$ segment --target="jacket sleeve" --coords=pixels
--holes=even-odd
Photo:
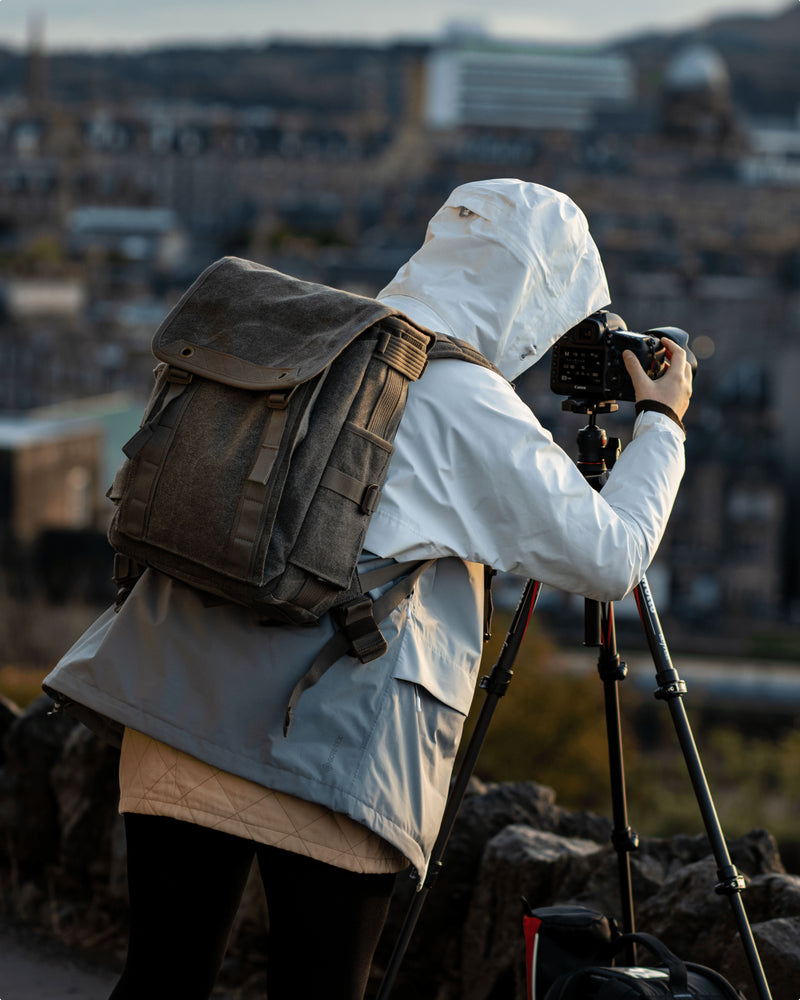
[[[431,364],[423,379],[410,387],[409,401],[397,438],[383,497],[371,523],[366,545],[373,553],[402,559],[453,555],[534,579],[568,592],[598,600],[619,600],[638,583],[658,549],[684,469],[683,435],[677,425],[660,414],[645,411],[636,421],[633,440],[624,450],[600,494],[586,483],[573,460],[561,449],[505,381],[493,373],[460,362],[444,361]]]

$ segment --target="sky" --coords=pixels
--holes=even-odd
[[[262,41],[278,38],[384,41],[398,39],[438,38],[453,22],[476,26],[494,37],[540,41],[603,42],[655,28],[670,32],[698,26],[709,20],[732,13],[776,14],[800,0],[589,0],[565,0],[547,4],[531,0],[285,0],[0,0],[0,45],[24,46],[33,19],[43,26],[44,42],[49,49],[130,48],[179,42]]]

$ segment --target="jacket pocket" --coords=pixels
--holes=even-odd
[[[463,678],[463,672],[457,671],[461,676],[453,676],[452,665],[449,670],[447,665],[441,663],[437,668],[428,658],[423,662],[414,663],[408,662],[398,663],[393,673],[394,679],[407,682],[415,687],[415,699],[419,702],[420,692],[425,692],[455,711],[464,716],[468,714],[473,694],[471,683],[459,683]]]
[[[463,716],[468,714],[473,697],[475,680],[474,658],[453,635],[438,622],[430,623],[410,609],[405,627],[402,644],[393,672],[394,679],[407,682],[425,691],[448,707],[453,709]]]

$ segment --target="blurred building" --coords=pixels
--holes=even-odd
[[[98,517],[98,483],[102,469],[103,449],[102,433],[99,427],[60,421],[40,421],[21,416],[0,418],[0,527],[4,536],[24,545],[32,543],[43,530],[51,528],[83,529],[96,526]]]
[[[426,59],[425,121],[430,127],[442,129],[470,126],[498,128],[581,130],[591,126],[596,110],[629,106],[635,97],[635,82],[631,66],[624,56],[593,50],[564,50],[521,45],[500,44],[489,40],[471,39],[434,49]]]
[[[185,235],[174,212],[165,208],[138,206],[81,206],[71,211],[67,224],[69,245],[77,254],[100,253],[131,261],[146,262],[153,266],[172,268],[180,266],[184,260],[187,248]]]
[[[733,126],[733,111],[729,73],[722,57],[707,45],[690,43],[677,51],[666,66],[662,86],[662,127],[666,133],[678,136],[722,138],[729,134]]]
[[[564,190],[585,210],[609,276],[613,307],[634,331],[672,324],[687,329],[702,358],[689,423],[687,476],[657,567],[675,613],[723,632],[726,624],[791,616],[800,606],[800,537],[792,529],[800,512],[799,439],[792,429],[800,334],[800,172],[800,132],[795,121],[751,120],[736,107],[737,80],[715,47],[678,41],[658,64],[642,55],[504,44],[473,35],[415,47],[257,46],[94,59],[90,81],[78,59],[61,65],[63,99],[48,93],[55,76],[37,48],[27,82],[0,100],[0,250],[9,266],[0,293],[0,411],[23,411],[121,391],[146,394],[152,383],[150,337],[169,307],[202,267],[224,253],[236,253],[307,278],[373,295],[420,244],[429,218],[456,185],[479,177],[516,176]],[[544,362],[519,384],[564,447],[571,451],[577,426],[548,388]],[[611,433],[630,433],[625,407]],[[147,98],[130,97],[134,84]]]

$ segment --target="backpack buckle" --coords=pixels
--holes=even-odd
[[[350,602],[334,609],[335,618],[340,629],[350,644],[350,653],[356,657],[363,663],[376,659],[384,654],[388,649],[388,645],[381,632],[373,612],[373,599],[368,595],[363,595]]]

